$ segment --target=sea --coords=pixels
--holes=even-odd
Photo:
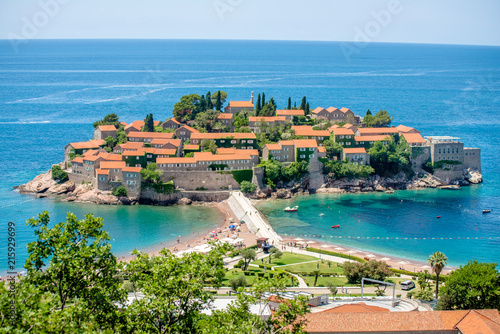
[[[27,257],[26,244],[36,239],[32,230],[25,222],[43,211],[49,211],[53,223],[63,221],[68,211],[82,218],[89,213],[104,218],[104,227],[109,233],[113,250],[117,256],[125,256],[135,249],[147,250],[174,242],[179,235],[186,238],[210,230],[220,217],[215,209],[206,207],[110,206],[62,202],[51,199],[38,199],[17,193],[12,187],[25,183],[63,159],[63,147],[70,142],[89,140],[93,135],[92,123],[110,113],[115,113],[125,122],[143,118],[151,112],[158,121],[171,117],[174,104],[185,94],[227,91],[229,100],[249,100],[252,91],[276,100],[279,108],[285,108],[289,96],[298,106],[305,95],[311,107],[348,107],[359,115],[384,109],[394,116],[394,125],[404,124],[419,129],[424,136],[447,135],[461,138],[467,147],[481,147],[484,183],[456,191],[430,190],[397,192],[393,195],[378,194],[315,195],[285,201],[263,202],[259,207],[279,233],[314,240],[319,244],[331,242],[415,260],[425,260],[430,253],[439,250],[449,256],[449,265],[463,265],[472,259],[497,263],[500,258],[500,167],[499,163],[500,121],[500,47],[486,46],[369,43],[275,41],[201,40],[35,40],[20,44],[17,50],[8,40],[0,40],[0,211],[0,276],[8,269],[8,253],[15,252],[16,264],[14,269],[20,271]],[[15,249],[8,249],[8,222],[15,224]],[[283,213],[282,208],[291,204],[300,206],[299,212],[293,215]],[[491,209],[493,213],[482,215],[482,209]],[[332,230],[333,224],[341,224],[341,229]]]

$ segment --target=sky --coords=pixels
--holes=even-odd
[[[77,39],[83,38],[160,39],[242,39],[275,40],[341,41],[353,41],[458,44],[500,45],[500,1],[496,0],[291,0],[183,0],[179,1],[161,0],[0,0],[0,39],[46,39],[50,38]]]

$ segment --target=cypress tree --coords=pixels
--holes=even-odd
[[[265,98],[265,94],[263,91],[262,95],[262,99],[261,104],[262,108],[264,107],[266,103]]]
[[[302,99],[302,101],[299,109],[301,110],[305,110],[306,101],[306,97],[304,96]]]
[[[304,112],[306,116],[307,115],[311,112],[310,111],[309,102],[307,102],[305,106]]]
[[[294,109],[298,108],[296,106],[296,102],[294,102]]]
[[[256,110],[256,115],[258,116],[261,109],[261,96],[259,92],[257,99],[255,110]]]
[[[290,110],[291,108],[291,97],[289,97],[288,100],[288,104],[287,109]]]
[[[144,121],[145,123],[143,129],[144,132],[154,132],[154,122],[153,115],[152,113],[147,115]]]
[[[208,91],[206,97],[206,109],[213,109],[213,105],[212,100],[211,93],[212,92]]]
[[[217,91],[216,98],[216,100],[215,107],[217,111],[221,111],[222,104],[221,99],[220,91]]]
[[[200,101],[198,107],[198,112],[205,112],[207,108],[206,107],[206,100],[204,95],[202,95],[200,99]]]

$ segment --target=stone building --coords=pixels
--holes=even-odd
[[[354,164],[361,165],[369,165],[370,163],[370,156],[367,152],[364,147],[361,147],[357,148],[344,148],[342,151],[342,160],[346,160]]]
[[[286,120],[285,116],[258,116],[254,117],[249,117],[249,128],[255,133],[259,133],[261,132],[261,128],[266,125],[270,127],[285,125]]]
[[[117,128],[113,125],[102,125],[97,127],[96,127],[94,131],[94,139],[97,140],[101,139],[105,139],[109,137],[116,138]]]

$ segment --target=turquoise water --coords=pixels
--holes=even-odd
[[[452,191],[432,189],[405,191],[397,191],[393,194],[378,193],[362,194],[319,194],[278,201],[263,201],[256,206],[268,219],[279,234],[290,237],[300,237],[306,240],[314,240],[318,242],[314,247],[326,243],[333,243],[384,254],[388,254],[413,260],[426,261],[429,255],[436,251],[444,252],[448,256],[450,265],[458,266],[472,259],[491,262],[500,260],[500,231],[498,224],[500,217],[499,213],[482,214],[481,203],[481,192],[483,185],[464,188],[460,191]],[[299,205],[299,211],[295,213],[282,212],[283,207]],[[339,224],[340,228],[334,229],[330,226]]]
[[[17,223],[18,263],[23,263],[26,255],[25,246],[33,237],[32,231],[24,225],[25,220],[44,210],[49,210],[56,221],[63,219],[67,211],[73,211],[81,215],[90,211],[105,218],[105,228],[110,231],[115,253],[126,254],[131,250],[151,247],[160,241],[173,241],[178,234],[190,234],[193,228],[208,229],[216,222],[217,213],[209,208],[159,207],[110,207],[71,203],[59,203],[44,198],[26,202],[32,198],[12,191],[12,187],[26,182],[63,159],[63,148],[68,142],[88,140],[93,135],[91,123],[114,111],[125,121],[141,119],[151,111],[157,120],[171,117],[174,103],[184,94],[213,92],[219,89],[227,91],[231,100],[249,100],[251,90],[256,94],[265,90],[267,98],[274,97],[281,109],[290,95],[298,104],[305,94],[312,107],[321,106],[349,107],[356,113],[386,109],[394,116],[396,125],[401,123],[418,128],[425,135],[450,135],[461,137],[468,146],[481,147],[485,184],[455,193],[438,194],[434,204],[423,206],[420,200],[432,201],[432,192],[407,193],[407,213],[399,222],[379,216],[373,211],[363,212],[365,204],[345,207],[346,219],[357,221],[362,213],[374,236],[388,232],[403,235],[407,230],[405,222],[413,220],[422,227],[421,215],[430,217],[426,226],[429,234],[440,236],[461,226],[478,225],[478,232],[495,234],[498,226],[500,171],[498,160],[500,136],[500,48],[478,46],[388,44],[371,43],[350,60],[345,59],[338,43],[328,42],[134,40],[38,40],[24,44],[19,53],[15,53],[7,41],[0,41],[0,210],[0,274],[6,267],[7,221]],[[451,262],[462,263],[471,258],[497,261],[499,244],[461,242],[453,243]],[[304,216],[308,204],[303,204],[294,226],[277,227],[283,234],[298,230],[297,226],[310,225],[315,214]],[[453,202],[462,203],[462,211],[453,210],[453,219],[441,219],[438,224],[431,219],[453,203],[442,196],[453,196]],[[379,195],[347,195],[354,202],[369,198],[373,205],[394,206],[384,210],[398,210],[399,202],[379,202]],[[425,256],[428,252],[406,243],[397,252],[408,252],[409,256]],[[490,208],[495,212],[486,218],[465,213]],[[371,239],[364,242],[366,248],[388,245]],[[437,250],[450,244],[444,240],[435,243]],[[315,222],[308,229],[312,232],[322,224]],[[326,211],[322,206],[313,210]],[[311,201],[307,197],[297,201]]]

